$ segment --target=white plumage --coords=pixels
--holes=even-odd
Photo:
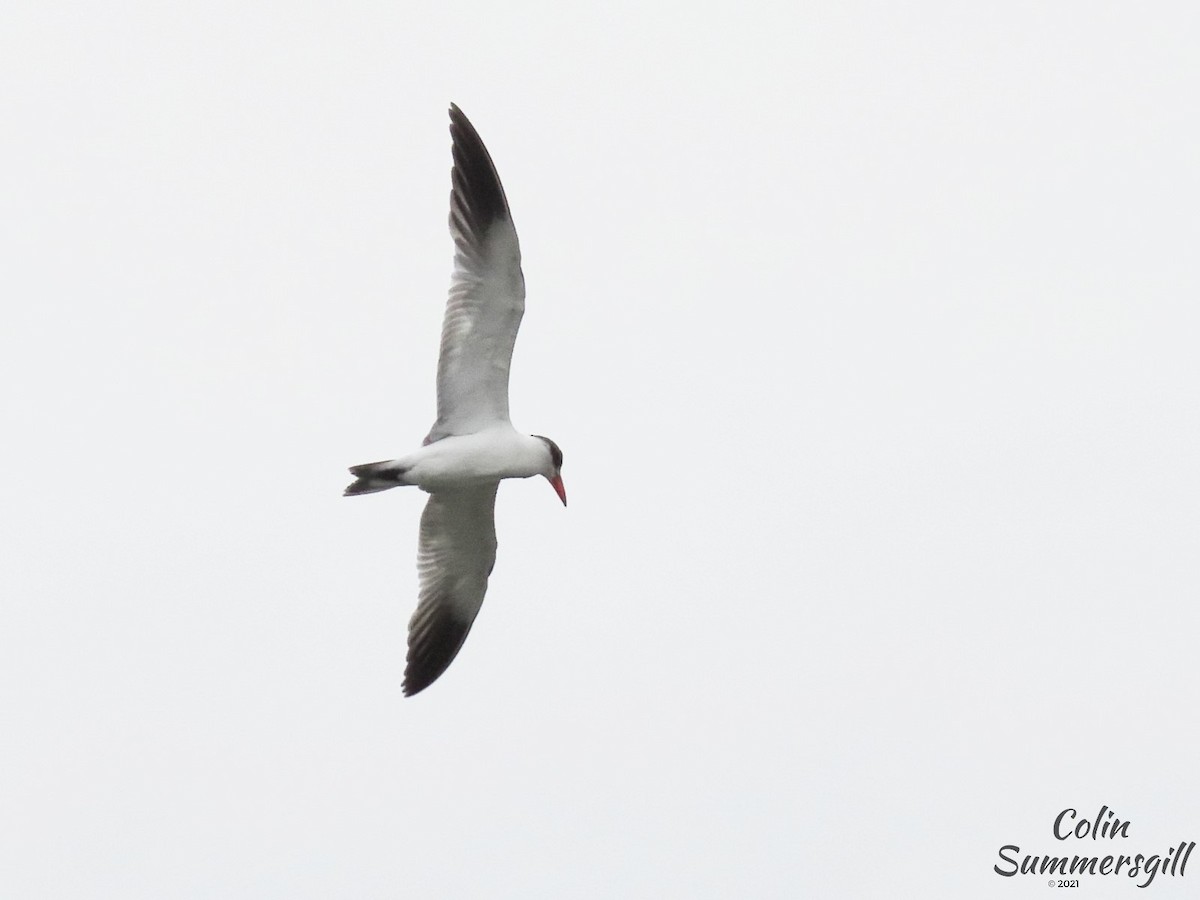
[[[461,648],[481,606],[496,556],[494,505],[500,479],[546,476],[565,505],[566,497],[561,477],[562,452],[549,438],[520,434],[509,420],[508,387],[512,352],[524,310],[524,284],[518,239],[499,177],[483,142],[463,113],[452,103],[450,110],[453,157],[450,229],[455,245],[454,270],[443,323],[437,382],[437,419],[420,448],[403,458],[351,467],[356,479],[346,490],[346,496],[372,493],[410,484],[430,493],[421,521],[418,552],[419,604],[410,622],[404,689],[407,696],[421,691],[442,674]]]

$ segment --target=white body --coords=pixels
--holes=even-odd
[[[405,481],[431,493],[493,482],[506,478],[526,478],[536,475],[547,475],[545,443],[537,438],[519,433],[508,423],[501,423],[472,434],[449,436],[424,446],[415,452],[395,461],[396,466],[404,470]]]
[[[404,693],[417,693],[438,678],[458,653],[482,604],[496,555],[494,504],[500,480],[545,475],[565,505],[566,496],[561,477],[562,451],[549,439],[517,433],[509,421],[508,384],[512,351],[523,313],[525,295],[519,244],[500,180],[484,144],[460,109],[450,106],[453,159],[450,228],[455,247],[454,269],[444,317],[437,377],[437,417],[421,448],[401,458],[351,467],[357,480],[345,490],[348,496],[372,493],[412,484],[431,494],[422,515],[418,547],[419,605],[411,620]]]

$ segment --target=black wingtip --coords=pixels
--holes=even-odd
[[[451,612],[446,604],[433,603],[418,608],[411,621],[405,672],[402,688],[405,697],[410,697],[422,691],[442,676],[460,651],[471,629],[472,622],[459,619]]]
[[[510,213],[505,194],[493,160],[478,133],[470,121],[456,104],[451,103],[449,110],[453,160],[452,181],[452,209],[462,215],[468,231],[482,233],[493,221],[510,219]]]

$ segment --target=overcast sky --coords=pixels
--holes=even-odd
[[[1157,853],[1200,836],[1195,727],[1200,681],[1200,303],[1200,9],[1194,3],[603,3],[360,3],[8,3],[0,14],[0,258],[4,497],[0,507],[0,895],[16,898],[1007,898],[1046,895],[1045,876],[997,876],[1003,844],[1034,854]],[[401,698],[406,623],[416,603],[417,491],[342,499],[347,466],[409,452],[433,423],[437,342],[450,269],[448,102],[472,118],[500,169],[522,242],[528,298],[511,379],[514,424],[563,446],[568,510],[541,479],[503,484],[498,503],[499,558],[484,608],[458,660],[425,694]],[[1066,807],[1092,818],[1106,804],[1131,826],[1117,841],[1055,840],[1052,821]],[[1129,897],[1140,878],[1084,877],[1088,897]],[[1185,876],[1154,881],[1156,897],[1196,896],[1200,853]]]

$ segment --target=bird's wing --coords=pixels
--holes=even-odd
[[[497,545],[494,523],[494,507],[498,484],[490,483],[483,486],[437,492],[430,495],[421,519],[418,554],[419,604],[410,621],[404,693],[409,696],[422,690],[438,678],[452,662],[466,638],[483,601],[489,576],[495,563]]]
[[[500,422],[509,422],[509,369],[515,340],[524,311],[524,287],[518,240],[501,182],[486,148],[473,126],[457,106],[450,106],[453,158],[450,229],[455,245],[454,271],[443,323],[437,379],[437,419],[426,440],[426,444],[451,435],[473,433]]]

